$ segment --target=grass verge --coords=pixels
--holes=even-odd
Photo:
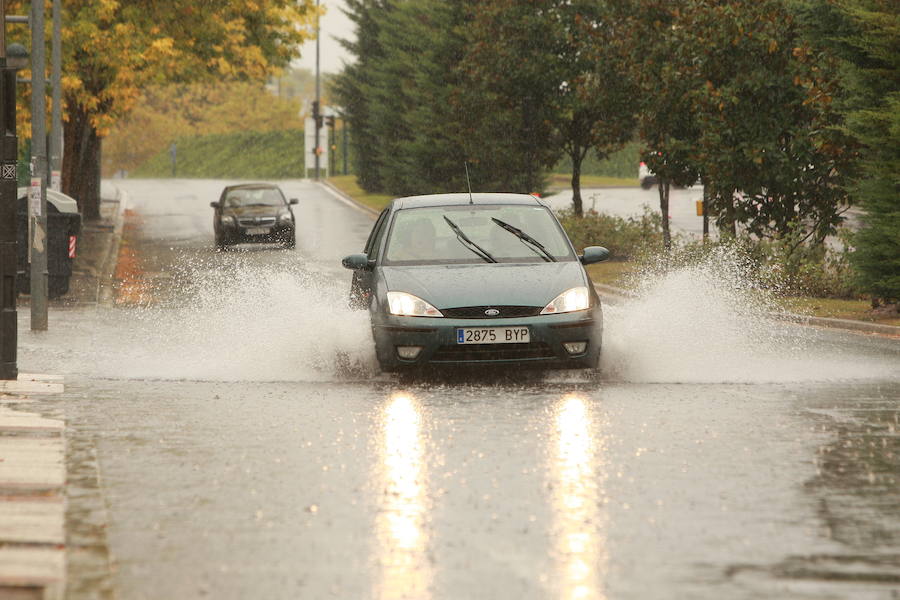
[[[581,175],[581,185],[582,189],[587,188],[621,187],[639,187],[639,180],[636,178],[623,178],[593,175]],[[567,190],[571,189],[571,173],[555,173],[550,176],[548,184],[548,191],[554,191]]]
[[[375,210],[380,211],[388,205],[393,198],[393,196],[382,194],[370,194],[365,192],[358,184],[355,175],[344,175],[340,176],[329,177],[327,181],[357,202]]]

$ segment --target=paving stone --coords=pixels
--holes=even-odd
[[[47,490],[61,488],[65,483],[64,438],[25,438],[8,436],[0,438],[0,488]]]
[[[0,544],[15,543],[46,544],[61,545],[65,543],[65,503],[61,495],[44,499],[26,499],[20,498],[0,499]]]
[[[33,394],[57,394],[64,392],[64,384],[60,383],[53,383],[34,381],[22,381],[0,380],[0,392],[24,393]]]
[[[51,432],[61,433],[66,426],[62,420],[44,418],[40,414],[14,410],[6,407],[0,406],[0,431],[19,431]]]
[[[65,584],[65,551],[61,549],[27,548],[8,547],[0,549],[0,597],[21,598],[39,598],[43,600],[62,600]],[[37,592],[41,595],[28,595]]]

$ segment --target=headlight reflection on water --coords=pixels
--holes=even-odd
[[[593,436],[591,416],[585,400],[579,396],[571,395],[563,398],[557,407],[556,413],[552,460],[549,471],[553,486],[554,535],[557,541],[556,545],[560,598],[575,600],[604,598],[603,584],[608,558],[604,537],[606,521],[600,506],[601,494],[599,487],[605,477],[602,467],[601,449]]]
[[[427,488],[420,406],[410,394],[394,393],[383,411],[383,431],[379,472],[379,489],[383,490],[376,525],[380,570],[379,597],[384,599],[403,598],[427,599],[430,595],[430,565],[427,559],[428,536],[425,528]]]

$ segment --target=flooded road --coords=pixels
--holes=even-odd
[[[132,277],[139,290],[116,307],[84,307],[51,313],[50,332],[36,336],[21,326],[20,370],[66,374],[66,412],[75,445],[95,448],[107,521],[105,538],[116,569],[111,582],[120,598],[635,598],[898,598],[900,590],[900,341],[760,321],[759,314],[719,297],[700,273],[678,273],[649,287],[643,299],[606,308],[604,372],[598,379],[576,373],[485,380],[399,381],[376,373],[365,317],[344,308],[349,278],[338,261],[361,248],[373,220],[307,182],[284,182],[285,195],[298,198],[298,250],[251,249],[214,253],[209,204],[226,182],[122,182],[134,201],[125,243],[133,252]],[[77,597],[92,597],[87,583]]]

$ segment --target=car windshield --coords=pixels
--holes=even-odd
[[[548,209],[540,206],[516,205],[461,205],[422,208],[402,209],[395,215],[384,257],[384,264],[393,265],[458,264],[565,261],[576,260],[564,233]]]
[[[272,206],[280,206],[284,205],[284,200],[282,195],[279,190],[272,188],[241,188],[229,190],[226,194],[224,204],[226,208],[230,208],[253,205]]]

